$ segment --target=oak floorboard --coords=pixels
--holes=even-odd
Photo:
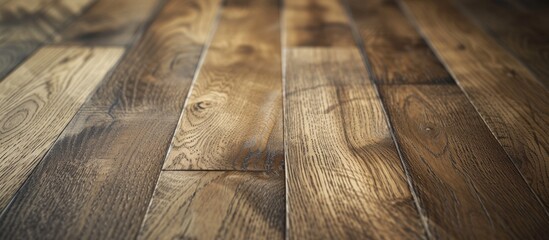
[[[40,163],[0,218],[0,239],[73,239],[77,238],[112,239],[131,239],[137,236],[155,187],[169,143],[174,131],[204,45],[214,21],[220,0],[171,0],[165,6],[141,39],[126,55],[111,75],[84,105],[64,131],[53,147]]]
[[[166,0],[98,0],[98,2],[61,32],[56,41],[57,42],[85,45],[114,45],[127,46],[133,42],[143,27],[151,18],[157,10]]]
[[[477,110],[533,190],[544,203],[545,207],[549,206],[549,134],[549,95],[547,89],[517,60],[507,52],[501,48],[497,42],[472,23],[453,6],[446,1],[422,0],[403,0],[403,5],[420,30]]]
[[[279,0],[228,0],[223,7],[218,27],[199,74],[194,84],[183,112],[163,169],[170,170],[265,170],[281,169],[283,165],[282,116],[282,91],[280,45]]]
[[[407,184],[406,177],[388,127],[380,101],[371,82],[368,77],[358,49],[304,48],[290,48],[286,50],[285,139],[287,186],[288,239],[361,239],[365,238],[380,239],[414,239],[423,238],[424,229],[420,222],[417,210]]]
[[[138,239],[283,239],[285,227],[285,192],[283,172],[277,173],[226,171],[163,171],[160,176],[158,184]]]
[[[96,0],[18,0],[4,3],[0,7],[0,81],[11,71],[39,47],[50,40],[73,19],[80,14],[84,9]]]
[[[26,61],[15,71],[9,75],[0,84],[0,209],[4,209],[8,203],[46,152],[54,143],[56,139],[81,106],[121,56],[123,48],[92,48],[70,47],[47,47],[39,50],[36,54]]]

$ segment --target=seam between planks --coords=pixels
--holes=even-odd
[[[285,207],[285,220],[284,239],[289,240],[289,203],[288,199],[289,191],[287,183],[288,175],[288,154],[286,126],[286,122],[285,120],[287,115],[286,108],[286,68],[287,62],[286,60],[287,32],[285,15],[286,11],[285,5],[287,0],[280,0],[280,27],[281,59],[281,63],[282,99],[282,122],[283,140],[284,162],[284,169]]]
[[[373,74],[373,71],[365,52],[363,40],[358,31],[358,28],[353,17],[348,0],[342,0],[342,4],[345,9],[345,12],[348,19],[352,34],[359,51],[365,67],[371,80],[376,95],[380,101],[384,114],[384,118],[389,129],[390,134],[393,141],[406,176],[406,181],[412,196],[413,196],[414,202],[420,218],[423,225],[424,231],[428,239],[434,239],[432,234],[429,230],[429,224],[422,207],[416,191],[413,185],[411,175],[396,138],[394,133],[394,129],[389,119],[390,117],[386,109],[386,105],[381,96],[378,86],[378,81]]]
[[[500,141],[495,133],[480,112],[476,105],[472,102],[468,92],[464,90],[460,83],[457,79],[451,68],[445,63],[447,62],[440,60],[442,59],[438,52],[436,51],[431,42],[426,36],[421,29],[406,4],[401,1],[403,0],[396,0],[396,1],[403,13],[426,43],[434,54],[437,59],[445,68],[450,75],[455,80],[456,84],[464,94],[484,123],[488,128],[491,133],[496,140],[503,149],[508,158],[519,174],[528,187],[531,193],[535,196],[537,200],[544,210],[546,215],[549,216],[549,211],[542,201],[538,195],[533,189],[526,179],[526,178],[516,163],[515,159],[511,157],[511,156]],[[514,55],[510,55],[513,59],[514,59]],[[504,52],[508,54],[507,50]]]

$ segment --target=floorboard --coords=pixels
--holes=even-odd
[[[443,62],[447,65],[450,72],[467,95],[486,123],[513,161],[536,194],[540,197],[546,207],[549,203],[549,139],[549,105],[548,92],[522,64],[505,51],[492,39],[460,13],[455,7],[444,1],[418,0],[405,0],[403,5],[408,9],[410,15],[417,23],[420,30],[426,37]],[[424,9],[433,9],[428,14]]]
[[[43,238],[48,239],[73,238],[122,239],[133,238],[137,235],[158,178],[164,158],[172,136],[204,44],[209,33],[220,4],[218,0],[203,1],[193,0],[170,0],[140,41],[124,58],[111,76],[84,105],[40,164],[0,218],[0,239],[28,239]]]
[[[171,170],[266,170],[279,169],[283,166],[282,125],[282,91],[280,45],[279,0],[228,0],[224,5],[218,27],[210,46],[198,77],[193,86],[173,140],[164,168]]]
[[[115,65],[123,52],[122,48],[91,48],[69,47],[47,47],[40,50],[0,83],[0,175],[2,179],[0,183],[0,209],[4,209],[19,188],[30,174],[32,170],[50,147],[84,102],[97,86],[111,67]]]
[[[282,173],[247,172],[229,171],[165,171],[161,173],[157,188],[138,239],[279,239],[283,239],[285,227],[285,198],[284,177]]]

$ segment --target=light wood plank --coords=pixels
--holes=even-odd
[[[57,40],[58,42],[82,44],[87,45],[128,45],[133,42],[136,37],[142,29],[144,24],[152,17],[158,7],[163,4],[166,0],[119,0],[115,1],[109,0],[98,0],[86,13],[79,17],[60,34]]]
[[[220,4],[219,0],[170,0],[138,44],[128,53],[110,77],[84,105],[14,199],[9,207],[0,218],[0,239],[72,239],[79,238],[110,239],[136,238],[155,187],[169,143],[174,131],[202,49],[210,30]]]
[[[285,228],[284,224],[285,216],[284,178],[283,174],[267,173],[208,171],[166,171],[161,174],[157,188],[138,239],[283,239]]]
[[[82,12],[86,6],[90,5],[94,0],[24,0],[17,0],[8,2],[0,6],[0,81],[15,67],[19,64],[41,45],[50,40],[71,20]]]
[[[10,200],[62,131],[85,101],[120,57],[123,52],[122,48],[47,47],[40,50],[20,67],[0,83],[0,209],[4,209]]]
[[[176,170],[196,169],[211,170],[268,170],[281,168],[283,160],[282,127],[282,90],[280,48],[279,4],[277,0],[229,0],[224,6],[218,27],[197,80],[194,85],[181,118],[163,169]]]
[[[285,142],[287,178],[288,234],[289,239],[355,239],[370,238],[376,239],[423,238],[423,231],[413,199],[406,182],[406,177],[390,134],[381,104],[369,80],[358,49],[291,48],[286,50]]]
[[[547,91],[528,70],[476,26],[470,22],[455,8],[447,2],[431,0],[405,0],[405,5],[423,33],[446,65],[451,73],[477,109],[488,126],[507,152],[533,189],[547,206],[549,205],[549,135],[545,134],[549,131],[549,95]]]

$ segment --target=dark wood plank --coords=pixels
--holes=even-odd
[[[157,188],[138,239],[283,239],[285,227],[285,191],[283,174],[266,173],[210,171],[166,171],[161,173]]]
[[[137,235],[155,186],[169,143],[174,131],[201,52],[220,4],[218,0],[205,1],[199,0],[170,0],[139,42],[125,57],[112,75],[84,105],[62,134],[57,142],[36,169],[0,218],[0,239],[72,239],[77,238],[122,239],[133,238]]]
[[[405,5],[423,33],[441,58],[491,130],[535,192],[542,200],[545,206],[549,205],[549,138],[549,101],[549,95],[547,91],[524,66],[503,49],[491,38],[479,28],[469,21],[454,7],[445,1],[425,0],[405,0]]]
[[[128,45],[133,42],[143,26],[152,16],[157,8],[165,2],[165,0],[119,0],[115,1],[109,0],[98,0],[86,13],[79,17],[63,31],[57,40],[66,43],[73,43],[87,45]]]
[[[474,20],[481,26],[496,40],[505,48],[509,50],[516,57],[523,62],[525,66],[531,69],[539,81],[547,87],[549,86],[549,26],[535,15],[519,11],[508,3],[500,1],[488,0],[464,0],[462,1],[453,1],[459,6]]]
[[[229,0],[224,5],[219,25],[197,80],[194,85],[184,110],[163,169],[178,170],[192,169],[219,170],[265,170],[281,168],[283,160],[282,125],[282,91],[280,45],[279,2],[275,0]]]
[[[362,63],[362,59],[358,49],[303,48],[291,48],[286,50],[285,142],[287,178],[288,237],[292,239],[360,239],[364,238],[383,239],[417,239],[423,237],[423,231],[413,199],[407,185],[406,178],[396,149],[391,137],[380,101]]]
[[[297,34],[291,34],[286,37],[286,46],[291,47],[303,46],[318,47],[336,46],[341,47],[355,47],[355,43],[350,30],[347,17],[343,6],[340,1],[326,0],[293,0],[284,2],[285,31],[299,33]]]
[[[18,0],[4,3],[0,7],[0,80],[40,46],[44,43],[50,41],[57,33],[61,29],[68,24],[70,20],[79,15],[85,8],[91,4],[94,0]]]
[[[98,85],[112,66],[116,64],[123,52],[123,48],[91,48],[69,47],[48,47],[40,50],[20,67],[0,83],[0,209],[4,209],[14,195],[46,152],[54,143],[56,139],[88,97]]]

